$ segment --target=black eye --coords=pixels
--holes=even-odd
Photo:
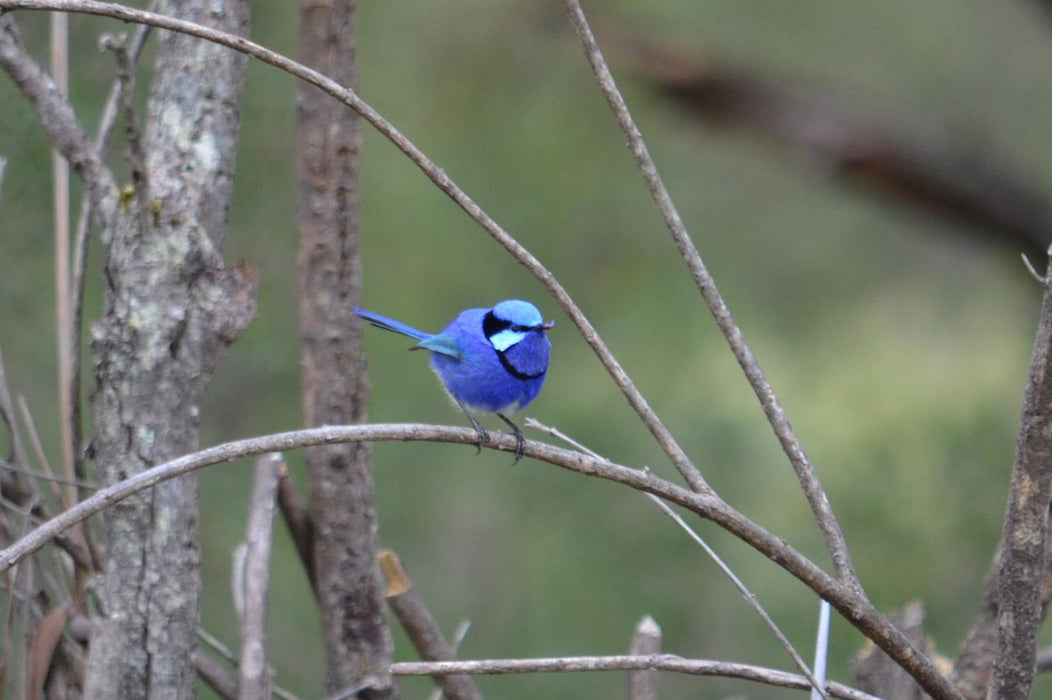
[[[526,329],[528,328],[518,325],[513,325],[512,327],[511,325],[511,330],[515,332],[523,332],[529,329]]]

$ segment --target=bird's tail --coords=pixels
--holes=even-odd
[[[364,319],[373,325],[379,328],[414,338],[418,340],[425,340],[431,337],[432,334],[422,332],[398,321],[383,316],[360,308],[354,308],[353,313]]]

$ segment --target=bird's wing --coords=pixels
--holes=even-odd
[[[424,349],[450,357],[457,360],[462,359],[462,354],[454,336],[450,334],[442,333],[422,339],[413,349]]]

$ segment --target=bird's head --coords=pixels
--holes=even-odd
[[[554,321],[545,322],[539,310],[532,303],[514,299],[500,302],[487,312],[483,321],[483,330],[488,340],[498,351],[503,352],[524,339],[531,333],[542,333],[554,326]]]

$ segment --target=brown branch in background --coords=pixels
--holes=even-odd
[[[278,508],[288,529],[313,591],[317,596],[317,587],[313,555],[313,524],[310,513],[285,463],[283,461],[279,468],[278,501]]]
[[[244,566],[244,605],[240,631],[239,696],[244,700],[268,697],[271,684],[266,657],[267,594],[268,590],[273,520],[280,467],[283,463],[281,454],[272,453],[257,459],[249,507],[246,537],[247,548]]]
[[[662,630],[650,615],[645,615],[637,626],[632,637],[629,652],[630,656],[655,656],[661,654],[662,646]],[[627,681],[627,700],[658,700],[658,681],[659,675],[656,669],[630,670]]]
[[[844,536],[824,490],[770,383],[739,328],[693,242],[660,176],[639,130],[634,121],[607,65],[578,0],[563,0],[563,4],[602,92],[626,138],[631,152],[659,211],[699,291],[757,397],[766,416],[795,472],[825,540],[839,579],[862,593],[862,588],[854,568]]]
[[[424,675],[447,674],[496,675],[527,673],[549,673],[658,670],[700,676],[716,676],[741,679],[778,687],[807,690],[811,687],[807,679],[800,675],[746,664],[685,658],[670,654],[651,656],[608,656],[508,659],[418,662],[401,662],[392,664],[390,670],[393,675]],[[828,687],[830,696],[852,700],[880,700],[874,696],[839,683],[829,682]]]
[[[299,232],[298,279],[301,385],[304,426],[366,423],[369,386],[361,327],[349,310],[361,303],[362,268],[358,184],[361,131],[359,116],[311,85],[298,84],[297,143],[297,220]],[[370,444],[350,443],[307,449],[306,456],[313,528],[313,576],[319,604],[326,655],[326,687],[330,692],[354,682],[370,670],[389,664],[394,648],[386,623],[376,559],[377,530]],[[355,45],[356,0],[334,0],[324,3],[299,1],[299,60],[353,90],[356,85]],[[398,689],[372,687],[361,694],[369,700],[399,697]]]
[[[1034,257],[1043,256],[1052,235],[1052,198],[1022,173],[990,156],[971,152],[959,142],[934,143],[932,136],[921,136],[901,127],[882,126],[876,118],[842,106],[829,95],[800,88],[779,79],[721,65],[719,61],[709,60],[616,30],[615,50],[634,70],[690,115],[718,125],[767,138],[786,146],[786,155],[797,156],[802,163],[835,173],[849,183],[858,184],[908,202],[938,216],[967,224],[971,231]]]
[[[1042,601],[1042,590],[1048,570],[1049,524],[1049,508],[1052,501],[1052,398],[1052,261],[1045,279],[1044,298],[1027,383],[1000,550],[1000,565],[997,577],[998,623],[999,632],[996,657],[989,693],[992,699],[1029,697],[1033,680],[1037,634],[1048,608]]]
[[[437,623],[420,597],[416,592],[396,553],[389,549],[381,549],[378,553],[380,568],[386,582],[385,596],[388,604],[422,659],[430,661],[447,661],[456,659],[455,650],[445,639]],[[470,676],[437,674],[431,677],[441,689],[447,700],[480,700],[482,698]]]

